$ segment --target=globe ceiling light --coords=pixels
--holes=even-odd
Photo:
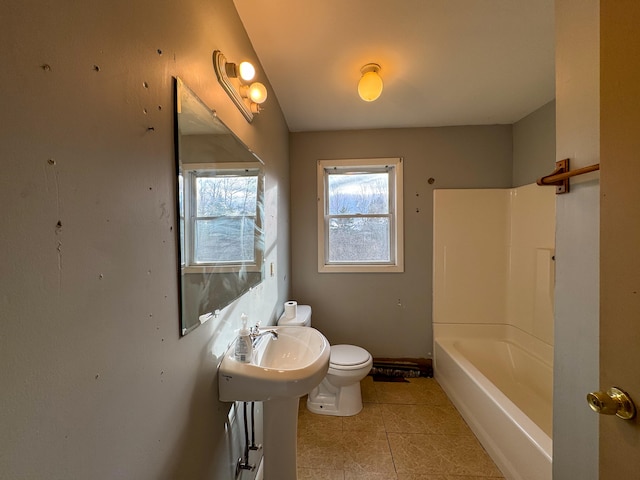
[[[371,102],[376,100],[380,95],[383,89],[383,81],[379,74],[380,70],[380,65],[374,63],[370,63],[363,66],[361,69],[362,76],[358,84],[358,91],[359,95],[364,101]]]

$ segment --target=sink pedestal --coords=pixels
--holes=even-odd
[[[299,398],[294,397],[272,399],[264,402],[263,422],[264,480],[297,480],[297,426]]]

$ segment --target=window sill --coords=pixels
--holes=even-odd
[[[182,274],[199,274],[222,273],[256,272],[261,272],[261,267],[254,264],[249,265],[216,266],[209,265],[195,266],[182,266]]]
[[[402,265],[319,265],[318,272],[321,273],[403,273],[404,269]]]

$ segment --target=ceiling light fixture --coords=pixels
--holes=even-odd
[[[380,70],[380,65],[374,63],[370,63],[363,66],[361,69],[362,76],[358,84],[358,91],[359,95],[364,101],[371,102],[377,99],[380,95],[383,89],[383,81],[379,74]]]
[[[260,105],[267,99],[267,89],[261,82],[255,82],[248,84],[255,76],[255,69],[251,63],[245,61],[238,64],[228,62],[224,56],[218,49],[213,52],[213,63],[215,72],[219,82],[223,88],[244,116],[248,122],[252,122],[254,114],[260,113]]]

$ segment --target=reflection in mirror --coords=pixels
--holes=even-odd
[[[264,280],[264,241],[263,218],[264,183],[263,164],[217,117],[180,79],[175,79],[175,115],[177,180],[177,202],[179,214],[180,306],[180,329],[184,335],[211,318],[216,318],[217,312]]]

